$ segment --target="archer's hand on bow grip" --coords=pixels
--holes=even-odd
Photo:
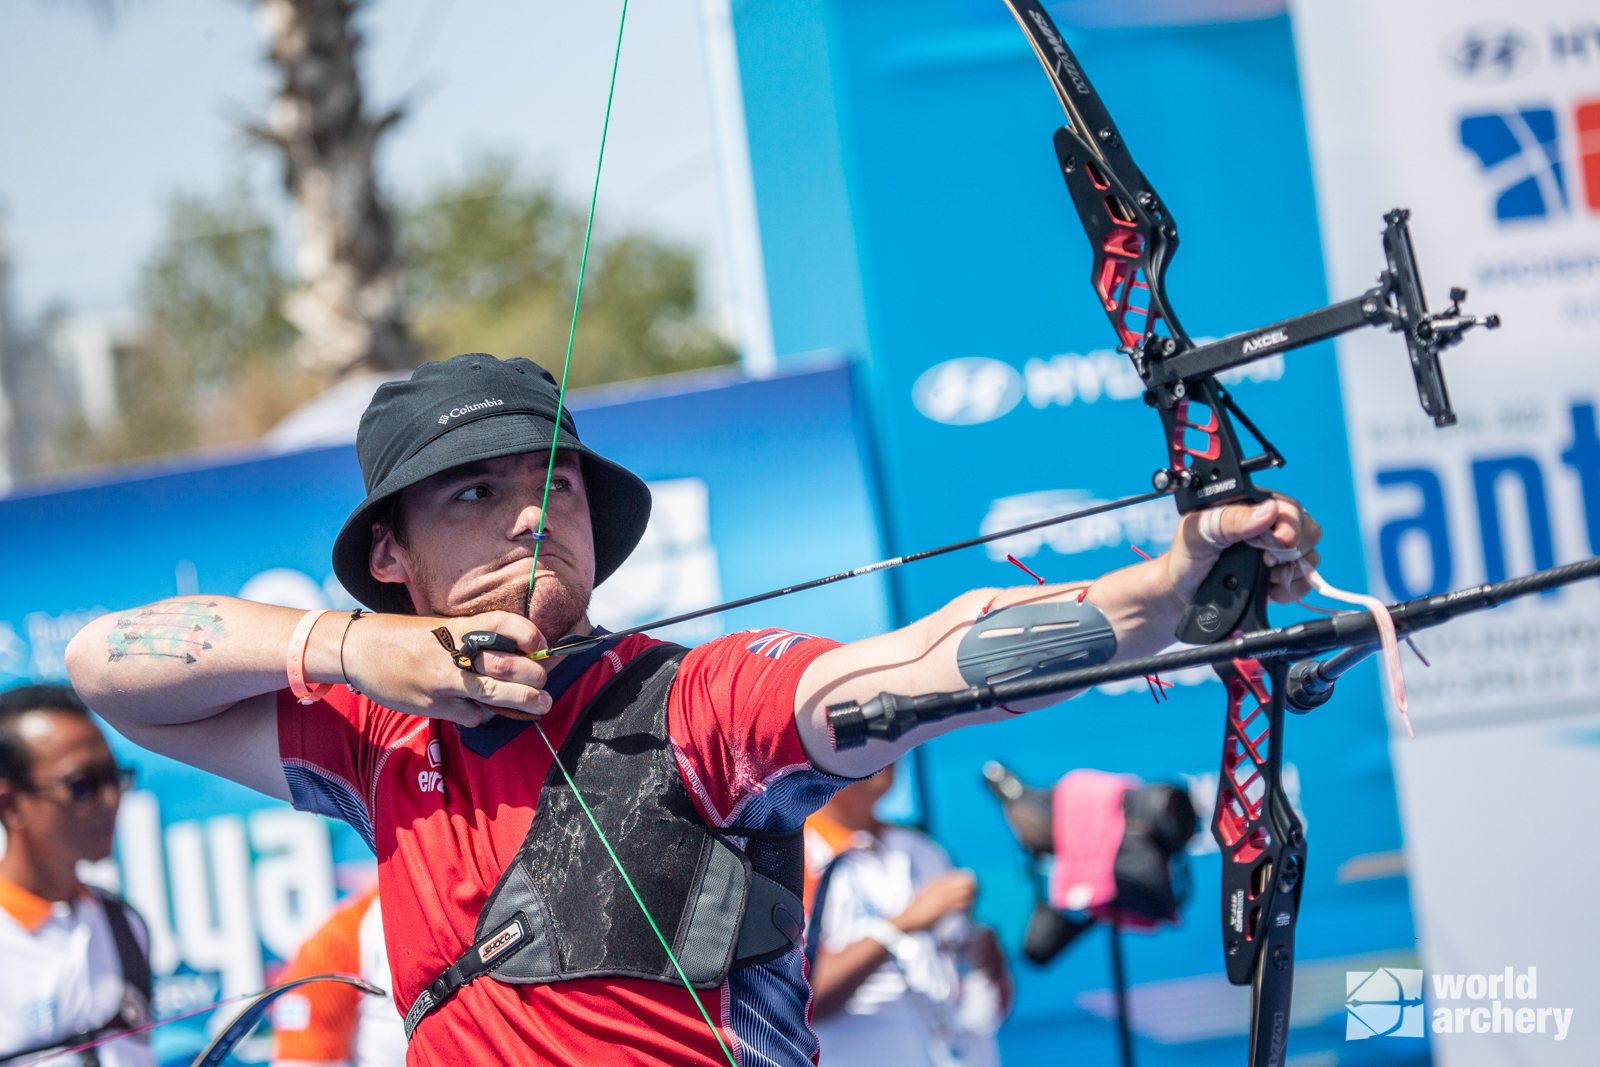
[[[1321,559],[1316,547],[1323,534],[1320,526],[1295,499],[1275,493],[1272,498],[1258,505],[1238,504],[1188,513],[1182,518],[1170,552],[1165,556],[1168,578],[1176,594],[1188,604],[1225,549],[1242,541],[1268,552],[1272,600],[1281,603],[1294,602],[1310,591],[1309,575]]]

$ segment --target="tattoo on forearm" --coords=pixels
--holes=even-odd
[[[212,641],[227,635],[222,617],[215,612],[216,601],[172,601],[148,607],[118,618],[107,638],[109,662],[118,662],[130,657],[141,656],[174,659],[190,664],[196,662],[198,654],[213,648]]]

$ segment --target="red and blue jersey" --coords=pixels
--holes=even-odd
[[[386,939],[396,1004],[403,1013],[425,985],[470,947],[479,911],[530,828],[552,757],[527,722],[497,716],[477,729],[396,712],[338,686],[323,701],[301,706],[287,690],[279,698],[279,750],[296,808],[342,819],[361,833],[377,854]],[[796,689],[806,666],[838,643],[774,629],[724,637],[689,651],[668,699],[668,730],[680,772],[708,824],[797,830],[846,780],[817,771],[803,752],[794,718]],[[418,1027],[407,1051],[408,1064],[511,1062],[546,1065],[727,1063],[686,988],[638,979],[594,978],[543,985],[510,985],[484,979],[467,985]],[[796,1067],[817,1062],[817,1041],[809,1026],[810,995],[799,949],[775,961],[734,972],[719,990],[701,996],[742,1067]],[[658,642],[634,635],[560,663],[547,684],[556,702],[542,721],[552,744],[559,748],[578,712],[627,661]]]

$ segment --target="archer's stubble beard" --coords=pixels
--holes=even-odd
[[[502,611],[530,618],[547,641],[553,642],[573,632],[585,617],[590,599],[590,590],[574,588],[552,572],[542,572],[534,586],[534,593],[530,601],[528,586],[518,582],[511,582],[462,602],[450,604],[447,591],[424,570],[417,584],[432,606],[432,613],[448,617],[463,617],[493,611]]]
[[[590,589],[575,589],[562,582],[552,574],[534,583],[531,598],[527,589],[520,589],[515,592],[513,605],[502,609],[527,615],[547,641],[553,642],[574,632],[585,617],[590,600]]]

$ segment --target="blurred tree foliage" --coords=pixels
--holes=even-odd
[[[264,209],[242,181],[215,197],[181,194],[169,202],[165,233],[141,272],[138,293],[144,323],[136,342],[117,351],[119,419],[97,432],[80,422],[68,429],[64,448],[71,465],[125,459],[260,437],[288,412],[328,384],[288,356],[298,333],[280,309],[295,280],[282,263],[283,243]],[[491,158],[468,168],[460,179],[441,184],[403,214],[402,239],[407,261],[412,333],[429,360],[471,351],[531,358],[560,376],[583,237],[584,213],[544,183],[519,178],[509,160]],[[569,382],[576,388],[734,362],[733,346],[706,325],[698,310],[697,261],[692,251],[645,233],[630,231],[597,238],[592,245]]]
[[[485,351],[501,358],[526,357],[560,375],[570,325],[585,222],[583,210],[562,200],[547,183],[519,179],[510,160],[490,158],[470,167],[462,179],[441,185],[404,217],[404,243],[411,268],[410,289],[414,298],[412,332],[431,360],[466,351]],[[624,232],[611,236],[597,234],[592,245],[568,382],[575,387],[653,376],[734,362],[734,347],[707,326],[698,312],[697,261],[692,251],[642,232]]]
[[[288,363],[284,355],[298,334],[279,310],[292,281],[280,264],[273,222],[241,181],[215,197],[178,193],[168,204],[164,236],[139,273],[138,300],[144,319],[137,340],[117,351],[117,421],[95,432],[79,421],[68,430],[68,453],[79,463],[124,459],[258,437],[282,416],[317,392],[318,381]]]

